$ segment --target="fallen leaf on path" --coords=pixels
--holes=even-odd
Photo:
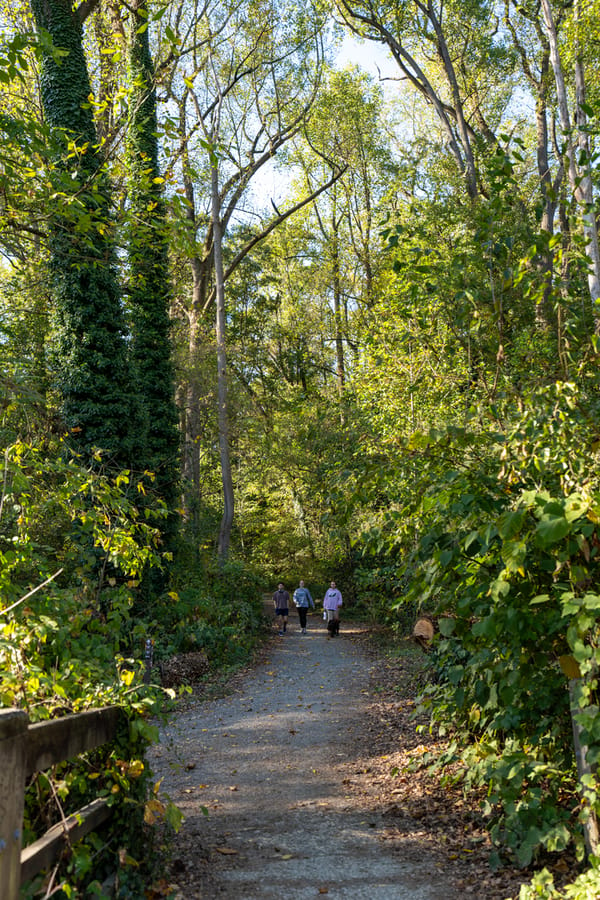
[[[146,896],[151,900],[155,900],[155,898],[164,898],[172,894],[173,890],[177,890],[178,886],[172,883],[170,883],[165,879],[161,879],[152,885],[151,888],[146,890]]]
[[[215,851],[223,855],[236,855],[239,851],[235,849],[226,847],[215,847]]]

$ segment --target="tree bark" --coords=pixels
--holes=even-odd
[[[59,202],[49,235],[50,269],[59,315],[59,341],[61,360],[59,383],[64,421],[69,429],[72,443],[93,465],[97,465],[96,449],[106,450],[113,465],[134,468],[140,453],[143,417],[128,358],[125,323],[114,241],[111,229],[111,187],[105,172],[89,101],[91,89],[84,50],[81,22],[68,0],[30,0],[37,30],[48,32],[55,47],[69,51],[60,62],[48,51],[44,51],[41,76],[41,94],[46,122],[60,135],[67,137],[79,148],[75,154],[66,147],[55,168],[59,180],[58,197],[64,189],[64,173],[69,174],[78,203]],[[85,207],[78,206],[84,197]]]
[[[596,334],[600,334],[600,251],[593,199],[593,192],[589,160],[589,150],[586,129],[586,116],[583,107],[585,100],[585,81],[583,65],[580,56],[576,53],[575,75],[576,81],[576,103],[575,120],[577,131],[577,142],[579,149],[583,152],[584,164],[580,170],[575,157],[575,149],[571,129],[571,120],[563,68],[559,50],[557,31],[551,7],[550,0],[542,0],[542,6],[549,42],[551,63],[554,71],[561,125],[566,142],[567,171],[572,192],[582,211],[583,232],[586,238],[586,252],[588,259],[588,286],[594,320],[594,329]]]
[[[167,506],[167,517],[161,530],[166,543],[172,549],[177,527],[176,507],[179,482],[179,438],[174,393],[174,376],[171,351],[169,310],[171,295],[171,284],[159,155],[154,67],[147,28],[148,13],[146,0],[133,0],[129,40],[129,65],[130,101],[126,142],[131,220],[129,227],[129,294],[132,324],[131,350],[147,425],[142,457],[138,461],[140,469],[155,472],[155,489]]]
[[[222,229],[220,215],[220,204],[218,174],[218,160],[214,158],[211,170],[211,210],[213,237],[216,299],[217,382],[218,422],[218,430],[224,507],[220,527],[218,541],[218,559],[220,564],[226,563],[228,557],[234,514],[234,496],[229,443],[230,439],[227,376],[226,320],[225,307],[225,287],[222,248]]]

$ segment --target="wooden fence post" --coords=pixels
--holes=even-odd
[[[22,829],[26,760],[28,717],[24,711],[9,709],[0,711],[0,897],[4,900],[18,900],[21,877],[21,861]]]

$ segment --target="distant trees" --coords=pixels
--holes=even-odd
[[[290,215],[328,187],[341,173],[339,165],[297,202],[266,212],[264,202],[255,211],[245,208],[255,178],[306,125],[320,85],[322,69],[322,20],[315,8],[291,3],[277,6],[266,15],[262,3],[208,5],[188,35],[189,49],[198,63],[194,73],[173,76],[169,83],[169,96],[178,109],[179,146],[177,150],[186,202],[183,222],[189,243],[184,251],[190,262],[191,292],[178,298],[176,308],[187,336],[188,353],[179,394],[181,400],[186,507],[189,521],[193,523],[198,500],[203,431],[201,417],[205,395],[216,393],[217,433],[223,492],[223,511],[217,544],[219,558],[227,558],[234,511],[234,489],[231,468],[231,440],[228,396],[226,283],[252,249]],[[206,320],[214,305],[217,382],[208,388],[198,380],[198,363],[207,336]],[[186,47],[181,50],[181,65],[186,61]]]
[[[544,373],[570,371],[570,349],[590,325],[590,308],[577,305],[591,249],[578,212],[591,224],[594,197],[592,113],[580,90],[595,98],[595,68],[584,49],[577,79],[566,48],[577,49],[574,16],[553,8],[567,101],[577,112],[572,154],[578,213],[567,189],[567,146],[560,133],[550,33],[541,11],[508,4],[500,33],[488,5],[463,8],[339,1],[337,11],[353,34],[386,45],[398,65],[405,114],[399,129],[375,87],[351,72],[327,74],[326,16],[321,8],[292,3],[146,5],[139,0],[127,11],[89,2],[72,13],[58,0],[35,6],[38,23],[56,36],[44,45],[44,76],[48,124],[66,149],[53,173],[52,205],[38,168],[30,185],[45,211],[32,228],[28,192],[8,192],[15,214],[2,213],[13,234],[49,249],[61,324],[57,358],[67,360],[56,381],[72,436],[88,454],[96,445],[156,474],[156,487],[171,510],[178,505],[177,433],[172,396],[176,381],[184,506],[192,542],[225,558],[236,541],[233,513],[236,496],[245,494],[245,428],[262,435],[279,426],[284,393],[315,408],[306,418],[335,410],[335,433],[379,426],[390,433],[436,421],[442,392],[453,417],[483,390],[490,399],[512,386],[514,375],[533,352]],[[13,157],[53,146],[41,123],[34,142],[19,138],[14,101],[5,95]],[[58,118],[59,94],[78,53],[79,116]],[[271,197],[265,174],[279,160],[291,175],[286,200]],[[514,91],[526,79],[533,96],[535,115],[514,105]],[[408,119],[408,95],[417,100]]]

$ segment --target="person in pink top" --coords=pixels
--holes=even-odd
[[[336,586],[335,582],[331,581],[330,586],[324,595],[323,605],[327,618],[327,622],[328,638],[331,638],[339,633],[339,629],[340,619],[339,610],[343,603],[341,592]]]

